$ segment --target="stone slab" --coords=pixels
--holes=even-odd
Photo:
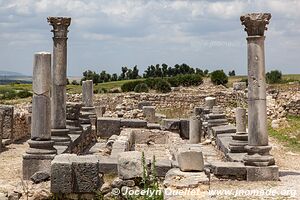
[[[165,187],[172,187],[178,189],[191,188],[195,188],[199,186],[200,185],[207,185],[209,184],[209,180],[207,176],[206,176],[204,172],[183,172],[178,168],[171,168],[167,173],[165,177],[164,183],[163,183]]]
[[[137,151],[131,151],[129,152],[124,152],[119,154],[118,161],[118,174],[119,178],[127,180],[130,179],[139,178],[137,177],[142,177],[143,172],[142,161],[142,153]]]
[[[165,177],[166,173],[172,168],[172,164],[170,160],[157,160],[156,162],[156,166],[157,176],[160,177]]]
[[[117,158],[113,158],[101,156],[98,156],[99,164],[99,172],[106,174],[110,173],[113,174],[117,174],[118,172],[118,166],[117,162],[118,164]]]
[[[216,142],[217,148],[225,154],[225,155],[230,152],[229,145],[229,144],[232,140],[231,134],[225,133],[227,134],[220,134],[216,136]]]
[[[135,119],[121,119],[121,127],[132,128],[146,128],[147,126],[147,121],[143,120]]]
[[[179,132],[180,130],[180,120],[178,119],[163,119],[162,122],[162,130],[177,131]]]
[[[99,136],[102,138],[108,138],[113,135],[119,135],[121,130],[121,120],[118,118],[98,118],[97,121],[97,136]]]
[[[161,125],[160,124],[152,123],[147,123],[147,129],[156,129],[160,130],[161,129]]]
[[[247,171],[245,166],[243,163],[239,162],[214,162],[212,163],[211,164],[211,168],[212,170],[214,175],[219,178],[225,178],[242,180],[246,180]]]
[[[278,166],[274,165],[273,166],[261,167],[248,166],[246,167],[247,173],[247,181],[278,181],[279,179],[279,170]]]
[[[189,126],[190,122],[189,119],[180,119],[180,134],[181,138],[185,139],[189,139],[189,131],[190,127]]]
[[[236,127],[234,125],[230,124],[227,125],[217,126],[211,128],[214,135],[222,134],[227,133],[235,133],[236,131]]]

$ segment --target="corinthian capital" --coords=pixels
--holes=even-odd
[[[49,23],[49,24],[53,26],[53,30],[50,31],[54,33],[54,38],[67,38],[68,28],[71,22],[71,18],[63,17],[48,17],[47,20]]]
[[[249,13],[251,14],[246,14],[241,16],[240,19],[243,26],[244,24],[245,28],[244,30],[247,32],[248,36],[264,36],[264,31],[268,29],[267,28],[266,25],[269,24],[269,20],[271,19],[271,14],[269,13]]]

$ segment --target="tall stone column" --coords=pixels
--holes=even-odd
[[[52,81],[51,109],[51,118],[52,136],[52,140],[54,140],[56,145],[68,145],[70,142],[70,138],[68,135],[69,130],[66,127],[66,95],[67,73],[67,39],[68,28],[71,22],[71,18],[59,17],[48,17],[48,23],[54,27],[52,31],[54,35],[53,40],[54,43],[53,48],[53,58]]]
[[[33,83],[32,87],[33,91],[32,110],[31,137],[28,143],[30,147],[23,156],[23,178],[27,180],[35,173],[41,171],[50,172],[51,159],[53,159],[57,152],[55,148],[53,148],[54,143],[51,139],[51,127],[50,120],[51,116],[50,99],[51,71],[51,54],[47,52],[40,52],[35,54],[34,60],[33,75]]]
[[[264,31],[267,30],[266,26],[271,18],[271,13],[252,13],[241,16],[240,19],[248,35],[247,39],[248,57],[248,135],[248,145],[244,147],[247,151],[247,155],[243,158],[246,166],[255,166],[255,167],[247,169],[247,180],[269,180],[278,179],[278,168],[265,167],[268,166],[274,166],[275,162],[273,156],[270,155],[271,146],[268,143],[267,122],[266,99],[265,63],[264,42],[265,39]]]
[[[94,129],[96,125],[96,117],[97,119],[95,108],[93,102],[93,81],[91,80],[87,80],[82,82],[82,98],[83,104],[84,106],[80,109],[82,110],[82,114],[83,116],[85,115],[89,117],[93,126]]]

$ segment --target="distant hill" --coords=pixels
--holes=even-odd
[[[19,83],[31,83],[32,81],[32,77],[30,76],[25,75],[21,73],[9,71],[1,71],[0,69],[0,82],[1,86],[2,84]]]
[[[20,77],[21,76],[26,76],[22,74],[17,72],[8,71],[4,71],[0,70],[0,76],[16,76]]]

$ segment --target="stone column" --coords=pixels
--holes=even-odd
[[[202,123],[201,119],[199,115],[198,116],[196,115],[197,116],[192,116],[189,121],[189,143],[192,144],[197,144],[201,142],[202,128]]]
[[[93,81],[91,80],[87,80],[82,82],[82,97],[83,105],[85,105],[81,108],[83,117],[85,114],[87,118],[88,116],[93,126],[92,129],[95,130],[96,128],[96,120],[97,118],[95,108],[93,102]]]
[[[51,54],[47,52],[40,52],[35,54],[34,60],[33,75],[33,83],[32,87],[33,91],[32,108],[31,138],[28,142],[30,147],[23,156],[23,178],[27,180],[35,173],[41,171],[50,172],[50,167],[51,161],[55,156],[57,152],[55,148],[53,148],[54,143],[51,139],[51,125],[50,121],[51,117],[50,93],[51,77]]]
[[[232,141],[229,145],[230,151],[233,153],[238,153],[245,152],[247,151],[243,148],[248,144],[248,135],[246,131],[246,109],[244,108],[239,107],[235,109],[236,125],[236,133],[232,134]]]
[[[54,43],[53,48],[53,58],[52,81],[52,85],[51,108],[51,118],[52,136],[52,140],[54,140],[56,145],[68,145],[70,142],[70,138],[68,135],[69,130],[66,127],[66,97],[67,63],[67,39],[68,28],[71,22],[71,18],[59,17],[48,17],[48,23],[54,27],[52,31],[54,35],[53,40]]]
[[[4,111],[0,110],[0,153],[2,150],[3,146],[2,145],[2,141],[3,127],[3,123],[4,119],[3,112]]]
[[[275,164],[274,158],[269,153],[271,147],[268,143],[267,123],[266,102],[266,93],[265,70],[264,39],[265,41],[264,31],[267,30],[266,26],[271,18],[271,13],[252,13],[241,16],[240,19],[248,35],[247,39],[248,55],[248,130],[249,134],[248,139],[248,145],[244,148],[247,150],[247,154],[244,159],[246,166],[257,166],[257,168],[248,168],[247,179],[250,180],[265,180],[278,179],[278,167],[276,172],[276,168],[273,169],[269,168],[258,168],[261,167],[270,166]],[[265,169],[265,173],[261,171]]]

